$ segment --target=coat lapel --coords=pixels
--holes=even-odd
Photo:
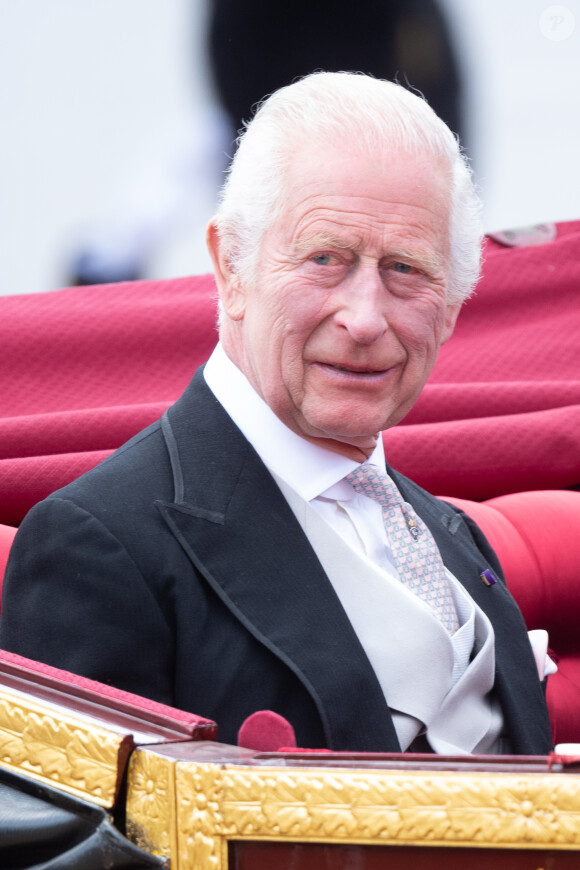
[[[162,421],[174,473],[175,503],[159,505],[165,518],[194,565],[240,622],[297,675],[311,696],[319,712],[329,748],[392,751],[399,747],[390,714],[376,677],[336,595],[310,545],[272,477],[254,451],[208,389],[200,371],[188,390]],[[357,735],[357,746],[353,747],[353,735]]]
[[[551,730],[542,687],[538,677],[523,617],[507,588],[496,556],[479,528],[468,518],[443,502],[430,497],[408,479],[389,469],[402,493],[429,527],[439,548],[445,565],[464,586],[474,600],[488,616],[493,626],[495,635],[496,675],[495,685],[507,723],[515,753],[538,754],[551,751]],[[490,588],[482,582],[480,575],[485,568],[491,568],[501,580]]]

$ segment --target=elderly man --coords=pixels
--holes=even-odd
[[[239,727],[255,710],[275,710],[294,726],[299,746],[354,750],[543,753],[552,748],[547,712],[524,623],[505,586],[495,555],[471,520],[384,465],[381,431],[398,423],[414,404],[479,272],[479,208],[469,174],[454,137],[423,100],[399,86],[360,75],[322,73],[283,88],[266,101],[244,134],[208,236],[220,298],[220,345],[169,412],[92,471],[34,508],[19,531],[8,571],[0,646],[215,719],[223,742],[235,742]]]

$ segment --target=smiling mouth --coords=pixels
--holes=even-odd
[[[389,368],[381,369],[376,369],[367,367],[355,366],[347,366],[338,364],[326,363],[323,362],[318,364],[334,371],[343,372],[350,375],[371,376],[379,376],[384,374],[389,371]]]

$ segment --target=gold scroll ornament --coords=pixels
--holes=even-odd
[[[59,788],[68,793],[107,808],[113,807],[118,789],[121,766],[119,760],[126,752],[130,736],[107,729],[82,718],[56,710],[52,711],[49,706],[2,688],[0,692],[0,766],[33,779]]]
[[[169,758],[169,747],[160,751],[138,749],[130,762],[127,812],[130,836],[139,846],[171,859],[172,870],[227,870],[227,845],[229,840],[278,841],[310,843],[540,849],[580,849],[580,778],[573,775],[482,772],[438,772],[366,769],[265,767],[184,761]]]

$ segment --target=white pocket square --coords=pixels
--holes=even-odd
[[[557,672],[558,669],[556,663],[548,656],[548,631],[541,629],[537,629],[528,632],[529,637],[539,677],[541,681],[546,677]]]

